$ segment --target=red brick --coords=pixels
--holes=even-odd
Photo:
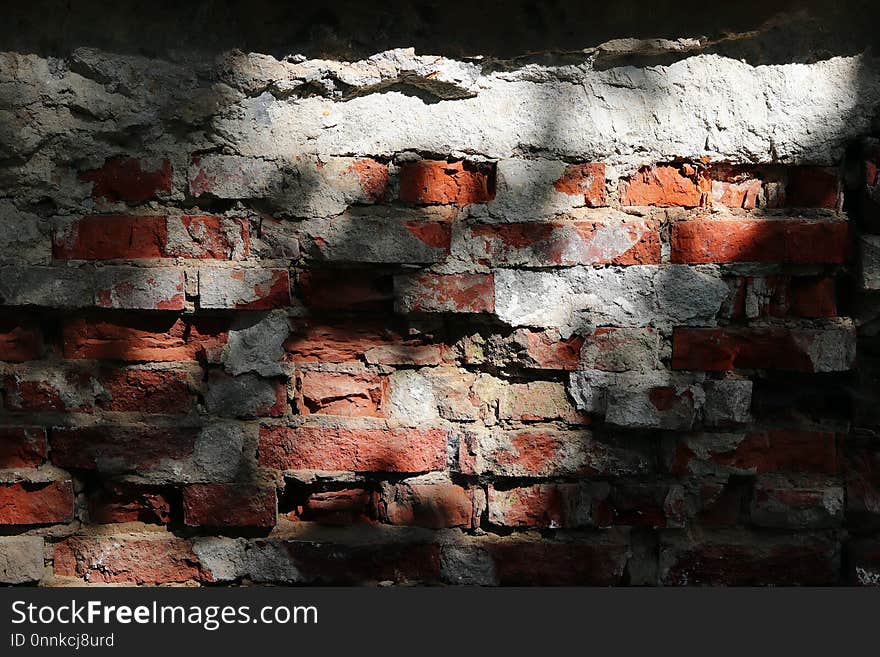
[[[488,491],[488,519],[490,523],[508,527],[544,527],[568,529],[593,525],[592,508],[592,499],[588,488],[580,484],[536,484],[509,489],[500,489],[490,484]]]
[[[395,277],[395,285],[396,307],[399,312],[441,312],[464,313],[494,313],[494,280],[492,274],[438,274],[431,272],[417,274]]]
[[[803,207],[837,209],[840,203],[841,189],[840,173],[835,169],[803,166],[796,166],[788,169],[788,182],[786,188],[786,205],[790,207]]]
[[[554,183],[554,188],[559,192],[575,196],[583,195],[585,205],[589,207],[598,207],[607,205],[606,199],[605,176],[605,165],[601,163],[585,163],[569,165],[562,176]]]
[[[53,234],[53,258],[61,260],[72,259],[118,259],[159,258],[164,256],[167,241],[166,218],[162,216],[142,216],[95,215],[81,218],[65,231],[56,230]]]
[[[422,204],[452,204],[460,206],[476,203],[486,203],[495,197],[494,168],[489,165],[478,164],[462,161],[422,160],[402,164],[400,168],[400,198],[403,202]]]
[[[15,362],[22,362],[39,359],[42,355],[43,347],[42,333],[38,327],[26,321],[21,321],[11,318],[0,319],[0,361]]]
[[[169,523],[171,515],[171,501],[167,493],[157,490],[136,486],[110,482],[106,482],[88,497],[89,520],[94,523],[107,524],[129,522],[139,522],[164,525]]]
[[[371,491],[359,488],[338,490],[318,491],[310,493],[301,505],[295,509],[295,517],[302,520],[332,525],[348,525],[358,523],[368,522],[372,520],[373,497]]]
[[[172,182],[172,169],[168,160],[164,159],[155,164],[146,160],[122,156],[106,159],[101,168],[82,172],[79,178],[86,182],[92,182],[92,198],[102,198],[113,201],[148,201],[160,194],[167,194],[171,192]]]
[[[452,527],[472,528],[479,523],[479,514],[476,510],[473,490],[449,482],[435,483],[402,483],[384,486],[378,504],[380,521],[394,525],[416,526],[437,529]]]
[[[0,429],[0,469],[25,468],[36,467],[42,464],[47,458],[47,448],[46,431],[41,427],[28,427],[4,426]]]
[[[121,583],[150,585],[180,583],[191,581],[211,581],[210,575],[202,569],[189,540],[160,535],[153,537],[74,536],[56,543],[54,549],[54,567],[56,576],[79,578],[91,583]]]
[[[770,328],[676,328],[673,333],[673,354],[672,365],[674,369],[713,371],[724,371],[736,369],[762,369],[807,372],[842,371],[854,367],[855,339],[849,329],[829,330]]]
[[[847,222],[836,220],[811,221],[796,219],[733,219],[727,220],[703,220],[681,221],[674,223],[672,229],[671,258],[674,263],[768,262],[773,263],[844,263],[849,255],[849,226]]]
[[[446,464],[446,432],[440,429],[393,428],[385,429],[342,429],[323,427],[288,427],[263,425],[260,430],[259,449],[259,461],[262,466],[282,470],[378,471],[395,472],[423,472],[443,469]]]
[[[706,468],[726,472],[746,474],[755,474],[781,472],[794,472],[836,474],[840,469],[836,434],[828,432],[774,429],[740,434],[724,434],[715,436],[711,434],[697,435],[679,440],[666,457],[670,471],[675,474],[702,474]]]
[[[628,543],[616,535],[607,536],[603,533],[598,535],[594,540],[565,543],[533,540],[507,540],[487,545],[487,549],[491,556],[498,584],[505,586],[608,586],[621,583],[630,552]]]
[[[293,321],[293,332],[284,345],[288,361],[301,362],[344,363],[360,361],[369,353],[371,357],[407,360],[433,359],[436,347],[422,344],[424,340],[413,337],[405,337],[405,331],[399,331],[390,322],[342,320],[320,322],[309,320]],[[379,348],[380,352],[372,351]]]
[[[146,474],[167,462],[188,459],[193,455],[199,428],[191,427],[94,426],[90,427],[53,427],[50,437],[50,460],[54,465],[65,468]]]
[[[45,483],[24,483],[0,484],[0,525],[22,525],[66,523],[73,519],[73,488],[70,480]]]
[[[463,229],[468,252],[478,263],[486,265],[567,266],[583,264],[659,264],[661,256],[659,226],[657,220],[638,220],[628,218],[624,220],[497,224],[472,224]]]
[[[674,206],[697,207],[705,204],[705,197],[708,193],[709,187],[708,179],[701,176],[690,165],[676,166],[663,165],[644,168],[621,182],[621,204],[627,206]]]
[[[277,516],[276,490],[274,486],[260,486],[241,484],[202,484],[186,486],[183,491],[183,502],[184,522],[187,526],[271,528],[276,524]]]
[[[99,397],[98,406],[104,410],[152,413],[186,413],[194,407],[195,398],[190,388],[188,372],[175,370],[118,369],[103,369],[98,377],[108,397]]]
[[[298,278],[299,295],[307,307],[314,311],[390,311],[393,304],[393,286],[391,273],[376,272],[370,269],[313,269],[301,273]]]
[[[385,382],[377,375],[367,372],[341,372],[304,370],[299,373],[297,396],[300,414],[322,414],[357,417],[371,416],[376,417],[381,415],[380,409],[385,389]]]
[[[388,186],[389,182],[388,166],[370,158],[362,158],[354,161],[348,170],[355,173],[358,177],[366,199],[370,202],[378,203],[387,201],[389,194]]]
[[[95,317],[78,317],[65,320],[62,327],[62,351],[64,358],[133,361],[175,362],[203,360],[208,353],[219,349],[225,344],[228,336],[228,320],[220,318],[192,318],[170,317],[162,315],[118,316],[106,320]]]

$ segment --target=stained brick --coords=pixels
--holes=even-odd
[[[47,458],[47,449],[46,430],[40,427],[14,426],[2,426],[0,430],[0,469],[25,468],[36,467],[42,464]]]
[[[93,183],[91,194],[93,198],[101,198],[113,201],[149,201],[158,195],[170,193],[172,184],[172,169],[168,159],[144,159],[121,156],[106,159],[101,168],[82,172],[80,176],[81,180]]]
[[[845,327],[825,330],[793,328],[728,328],[706,329],[678,328],[673,332],[673,367],[677,369],[715,371],[739,369],[763,369],[808,372],[828,372],[849,370],[854,366],[855,354],[855,334],[852,328]]]
[[[494,311],[494,283],[492,274],[440,274],[426,272],[417,274],[395,277],[396,308],[398,312],[490,313]]]
[[[22,362],[41,358],[43,347],[42,331],[33,323],[28,321],[20,321],[11,317],[0,320],[0,361],[15,362]]]

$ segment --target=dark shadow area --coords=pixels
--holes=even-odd
[[[756,63],[808,61],[837,54],[852,54],[878,38],[875,22],[867,19],[875,5],[867,0],[796,0],[725,2],[709,6],[702,0],[621,0],[614,2],[582,2],[522,0],[502,3],[486,0],[463,2],[390,0],[382,3],[346,0],[318,3],[269,0],[198,0],[190,3],[173,0],[71,0],[61,3],[51,0],[38,0],[28,3],[6,3],[0,34],[0,49],[59,56],[79,46],[158,57],[188,51],[216,54],[233,48],[270,54],[357,59],[391,48],[414,47],[416,52],[458,57],[512,58],[537,53],[568,53],[622,38],[634,39],[706,37],[707,50]],[[785,27],[794,23],[810,28],[793,31]]]

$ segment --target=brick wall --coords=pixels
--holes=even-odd
[[[875,583],[880,579],[880,449],[876,444],[874,296],[880,285],[880,225],[876,147],[865,141],[880,94],[880,77],[866,56],[762,67],[699,52],[667,66],[594,70],[588,63],[484,64],[395,51],[354,62],[229,53],[212,60],[115,54],[84,48],[64,57],[0,54],[4,142],[0,175],[0,582],[16,584],[404,583],[549,584],[798,584]]]

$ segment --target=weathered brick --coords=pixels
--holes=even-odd
[[[820,276],[767,276],[765,277],[745,277],[734,281],[732,296],[728,301],[729,309],[726,315],[732,318],[797,317],[814,318],[833,317],[837,316],[836,283],[833,278]]]
[[[53,233],[52,257],[57,260],[78,259],[90,260],[101,259],[126,259],[159,258],[164,257],[167,241],[166,217],[161,216],[95,215],[84,217],[65,227],[56,229]]]
[[[421,160],[403,163],[400,168],[400,199],[405,202],[419,204],[451,204],[461,206],[476,203],[486,203],[495,197],[495,183],[494,166],[487,164],[481,164],[458,160]]]
[[[166,221],[166,231],[163,255],[167,257],[176,257],[202,259],[241,260],[247,257],[250,251],[249,224],[243,219],[212,216],[169,216]]]
[[[43,340],[42,331],[35,323],[25,320],[19,320],[13,317],[0,319],[0,361],[15,362],[22,362],[39,359],[43,350]]]
[[[582,430],[561,431],[554,428],[539,428],[505,431],[498,429],[465,431],[459,442],[459,468],[466,474],[489,474],[514,477],[538,477],[583,475],[622,476],[645,473],[651,469],[651,460],[641,444],[617,445],[610,442],[601,442],[588,431]]]
[[[169,160],[153,158],[147,159],[121,156],[106,159],[100,168],[81,172],[80,180],[92,183],[91,196],[96,199],[101,198],[112,201],[130,201],[141,202],[153,199],[160,195],[166,195],[171,192],[172,182],[172,168]]]
[[[848,222],[836,219],[812,220],[782,218],[750,219],[737,218],[718,220],[700,219],[674,222],[672,227],[671,258],[673,263],[712,263],[735,262],[802,263],[842,263],[848,259],[850,248]]]
[[[705,204],[710,185],[707,178],[703,177],[691,165],[674,166],[663,165],[644,168],[620,183],[621,204],[628,206],[646,206],[650,205],[696,207]]]
[[[62,352],[65,358],[131,361],[178,362],[204,359],[208,353],[216,351],[225,344],[228,334],[228,321],[222,318],[200,317],[188,318],[160,315],[126,315],[104,319],[96,316],[76,317],[64,320],[62,327]]]
[[[0,469],[27,468],[39,466],[47,459],[47,442],[45,429],[41,427],[17,426],[2,426],[0,430]]]
[[[202,308],[213,309],[266,310],[290,305],[290,287],[289,274],[286,269],[237,269],[205,268],[199,272],[199,303]]]
[[[6,408],[12,410],[41,412],[46,411],[89,412],[94,410],[97,399],[101,392],[101,387],[98,381],[88,370],[77,368],[66,369],[49,367],[9,369],[3,379],[3,386]]]
[[[423,472],[443,469],[446,463],[446,431],[441,429],[389,428],[346,429],[314,426],[289,427],[263,425],[260,430],[258,459],[262,466],[282,470],[375,471],[398,472]]]
[[[367,371],[341,372],[313,370],[300,370],[297,379],[297,403],[300,414],[321,414],[360,417],[370,416],[375,417],[381,416],[380,407],[382,403],[385,387],[383,380],[375,374]]]
[[[594,490],[587,484],[535,484],[513,488],[499,488],[495,485],[490,485],[488,491],[488,521],[493,524],[508,527],[543,527],[568,529],[594,526],[593,512],[594,498]]]
[[[445,208],[419,210],[389,207],[351,207],[342,214],[328,219],[315,219],[302,222],[299,231],[304,254],[311,260],[323,262],[356,263],[390,263],[427,264],[442,261],[450,253],[452,222],[456,212]]]
[[[577,423],[589,423],[588,418],[577,411],[567,395],[563,384],[549,381],[534,381],[527,383],[510,385],[503,389],[498,401],[498,417],[503,420],[536,421],[562,420]]]
[[[806,529],[814,529],[839,526],[843,520],[844,510],[844,487],[833,481],[802,477],[790,477],[782,475],[762,475],[757,478],[751,505],[751,521],[758,526],[795,530]]]
[[[611,264],[627,265],[638,264],[659,264],[661,252],[658,221],[654,220],[643,220],[623,215],[602,220],[530,223],[486,223],[468,224],[453,232],[452,254],[483,265],[498,266],[559,266]]]
[[[211,577],[201,567],[189,540],[158,533],[152,536],[72,536],[54,544],[54,568],[56,576],[77,578],[90,583],[122,583],[151,585],[181,583],[192,581],[210,581]]]
[[[581,368],[615,372],[651,370],[660,369],[664,348],[662,338],[657,330],[650,328],[610,328],[599,328],[583,336],[583,343],[579,356],[579,364]]]
[[[854,585],[875,587],[880,585],[880,542],[871,538],[850,540],[847,546],[848,580],[850,584]]]
[[[438,274],[431,272],[421,273],[394,277],[395,297],[395,309],[401,313],[418,312],[483,313],[494,312],[494,286],[492,274]]]
[[[97,306],[104,308],[161,310],[181,310],[185,307],[184,274],[180,269],[164,267],[140,267],[106,266],[97,269],[95,273],[95,302]]]
[[[183,502],[184,524],[193,527],[233,527],[270,528],[276,524],[277,514],[276,488],[272,485],[261,486],[246,484],[198,484],[188,486],[183,489]]]
[[[101,486],[91,492],[88,498],[89,520],[94,523],[105,524],[133,522],[167,525],[170,521],[172,501],[169,494],[160,489],[136,486],[113,482],[103,482]]]
[[[671,473],[700,475],[710,473],[752,474],[782,472],[794,472],[824,474],[836,474],[840,468],[837,450],[837,438],[834,433],[817,431],[800,431],[776,429],[772,430],[735,433],[699,434],[667,442],[664,448],[666,464]]]
[[[880,235],[862,235],[859,242],[860,250],[861,284],[863,289],[868,290],[880,290]]]
[[[475,498],[475,490],[462,487],[446,480],[430,476],[407,480],[395,484],[385,483],[381,488],[378,500],[378,515],[381,521],[396,525],[418,526],[436,529],[451,527],[471,528],[479,524],[480,508],[479,498]]]
[[[690,536],[667,535],[663,537],[660,552],[660,582],[669,585],[729,585],[740,586],[773,584],[780,585],[828,585],[836,583],[840,566],[840,556],[836,542],[820,535],[771,536],[729,530]]]
[[[34,483],[26,482],[0,484],[0,525],[32,525],[66,523],[73,519],[73,504],[74,498],[72,482],[68,480]]]
[[[738,369],[763,369],[808,372],[832,372],[849,370],[854,366],[856,345],[854,328],[847,326],[825,329],[791,328],[719,328],[715,329],[677,328],[673,334],[673,369],[720,371]]]
[[[578,197],[583,196],[583,205],[590,207],[598,207],[606,205],[605,172],[605,165],[601,163],[581,163],[567,166],[562,176],[553,183],[556,191]]]

